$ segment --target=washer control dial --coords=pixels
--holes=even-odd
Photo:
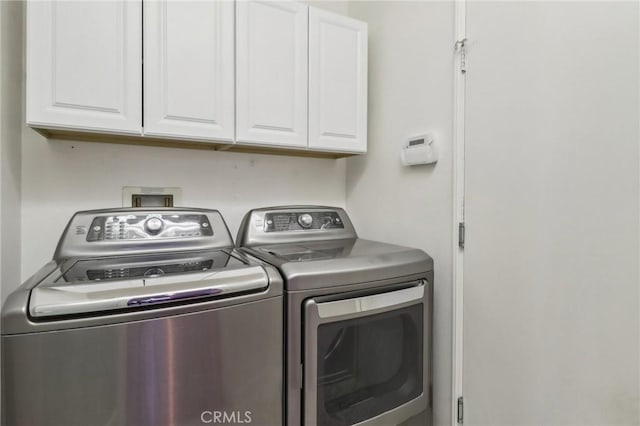
[[[160,232],[160,231],[163,227],[163,222],[160,218],[154,217],[147,219],[145,223],[145,228],[149,233],[154,235]]]
[[[313,222],[313,218],[310,214],[306,213],[305,213],[298,216],[298,223],[304,228],[308,228],[312,226]]]

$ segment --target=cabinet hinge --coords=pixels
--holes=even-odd
[[[464,416],[464,403],[463,398],[461,395],[457,400],[457,423],[462,424],[463,424]]]
[[[458,244],[460,248],[464,249],[465,241],[465,224],[464,222],[460,222],[458,228]]]
[[[461,73],[465,75],[467,66],[466,61],[466,43],[467,39],[465,37],[464,39],[460,40],[455,43],[455,49],[459,54],[459,68]]]

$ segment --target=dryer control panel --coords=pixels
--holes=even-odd
[[[265,214],[264,223],[264,228],[265,232],[278,232],[308,230],[319,230],[341,228],[345,227],[338,213],[334,211],[311,211],[309,212],[271,212]]]
[[[305,241],[343,239],[356,238],[357,236],[350,219],[342,208],[317,206],[284,206],[255,209],[246,214],[240,227],[236,242],[236,246],[250,246]]]

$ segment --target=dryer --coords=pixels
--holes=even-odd
[[[213,423],[250,423],[264,425],[282,425],[282,280],[274,267],[250,260],[235,249],[227,227],[218,210],[176,209],[117,209],[79,212],[72,217],[61,238],[52,260],[8,297],[2,312],[2,416],[4,425],[138,425],[199,425]]]
[[[250,210],[243,219],[236,242],[241,250],[278,268],[284,279],[285,290],[286,408],[286,425],[327,426],[360,425],[364,426],[419,425],[432,424],[432,375],[433,259],[421,250],[359,238],[346,212],[342,208],[315,206],[285,206]]]

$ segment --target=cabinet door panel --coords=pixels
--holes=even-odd
[[[237,141],[267,144],[307,147],[307,5],[291,2],[271,2],[247,1],[237,2]]]
[[[141,42],[142,38],[141,2],[116,0],[89,2],[65,1],[31,1],[27,3],[27,122],[36,127],[50,127],[139,134],[141,130],[142,96]]]
[[[234,4],[229,1],[186,1],[164,0],[145,2],[145,29],[144,50],[145,54],[144,133],[148,135],[178,136],[200,139],[234,140]]]
[[[309,18],[309,148],[356,152],[366,152],[367,100],[367,24],[362,22],[310,7]]]

